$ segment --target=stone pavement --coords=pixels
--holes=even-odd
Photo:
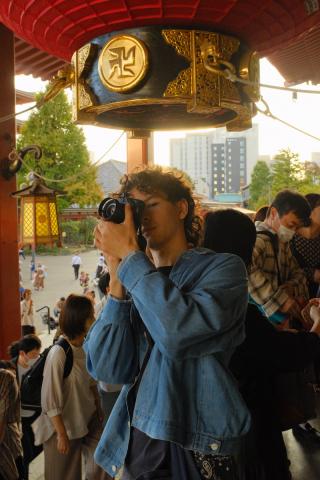
[[[30,256],[26,256],[26,260],[21,260],[22,281],[24,288],[30,288],[32,291],[32,298],[34,302],[34,311],[46,305],[50,306],[50,313],[53,317],[53,309],[57,300],[62,296],[66,297],[71,293],[81,294],[83,290],[78,281],[74,280],[73,270],[71,266],[72,255],[64,256],[36,256],[36,263],[41,263],[46,267],[47,275],[44,282],[45,287],[44,290],[38,291],[34,290],[30,277]],[[92,279],[94,278],[99,256],[99,252],[97,250],[81,253],[82,264],[80,269],[89,273],[91,279],[89,286],[93,288]],[[41,333],[47,329],[42,323],[40,313],[35,313],[35,320],[37,333]]]

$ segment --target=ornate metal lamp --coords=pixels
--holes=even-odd
[[[61,245],[61,236],[59,227],[56,198],[58,192],[46,186],[45,182],[35,173],[33,181],[31,185],[11,194],[15,197],[20,198],[20,241],[24,244],[30,244],[33,250],[38,245],[43,245],[45,244],[53,246],[55,244]],[[41,150],[38,146],[39,152],[37,158],[41,158]]]

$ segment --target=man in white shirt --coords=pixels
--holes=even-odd
[[[81,258],[78,253],[75,253],[73,257],[72,258],[72,265],[74,272],[75,280],[77,280],[78,279],[80,266],[82,263]]]

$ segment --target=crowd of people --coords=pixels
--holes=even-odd
[[[296,438],[320,445],[320,434],[312,424],[315,415],[315,391],[319,386],[320,346],[320,194],[303,195],[287,190],[279,192],[270,204],[259,211],[254,221],[244,214],[232,209],[216,210],[200,218],[191,187],[181,174],[156,167],[129,174],[123,179],[119,194],[132,200],[125,205],[125,220],[121,224],[100,220],[95,230],[95,242],[101,253],[96,274],[101,296],[97,304],[93,290],[59,299],[55,308],[60,325],[53,345],[46,354],[41,392],[41,410],[32,412],[19,408],[19,392],[25,374],[32,372],[42,345],[32,330],[24,328],[22,340],[11,346],[12,363],[0,363],[0,479],[28,479],[28,465],[43,448],[46,480],[80,480],[83,455],[87,479],[106,479],[121,475],[122,480],[288,480],[292,478],[282,431],[292,428]],[[33,326],[33,309],[30,291],[23,297],[24,327]],[[81,258],[76,254],[72,260],[75,279],[79,279]],[[135,204],[145,202],[137,223]],[[142,250],[138,241],[137,232],[145,238],[146,249]],[[22,418],[22,444],[18,435]]]

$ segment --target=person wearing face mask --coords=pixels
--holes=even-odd
[[[289,317],[302,321],[301,310],[309,297],[305,274],[292,254],[289,243],[298,228],[310,223],[309,219],[311,211],[307,200],[300,194],[286,189],[278,193],[268,210],[265,222],[256,222],[257,238],[253,254],[252,267],[249,276],[249,292],[252,299],[260,308],[272,323],[280,328],[286,325],[286,321]]]
[[[9,353],[16,368],[17,379],[20,387],[22,378],[37,360],[39,358],[41,347],[41,340],[34,334],[24,335],[19,341],[11,343],[9,349]],[[24,477],[27,480],[28,478],[29,464],[42,452],[42,445],[35,446],[34,441],[34,434],[32,428],[32,424],[39,415],[34,411],[21,408],[22,438]]]
[[[304,271],[307,278],[310,298],[320,296],[319,288],[320,282],[320,194],[314,193],[310,193],[305,196],[311,207],[311,213],[310,218],[311,222],[310,226],[300,228],[294,236],[290,243],[292,253],[294,255],[300,266]]]

